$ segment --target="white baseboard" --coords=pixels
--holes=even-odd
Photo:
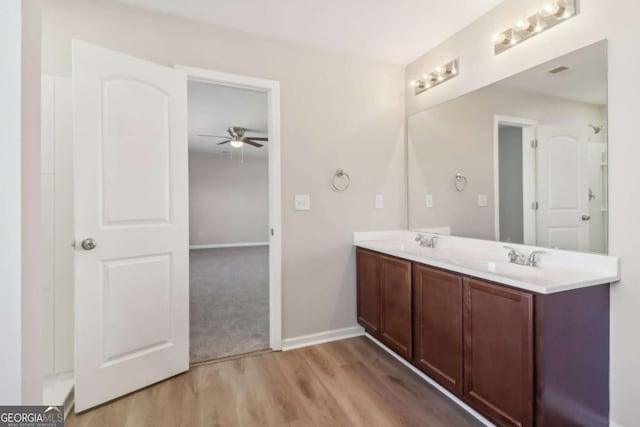
[[[365,336],[395,358],[400,362],[407,367],[424,380],[433,386],[442,393],[486,426],[491,427],[495,427],[495,425],[462,401],[456,396],[419,370],[378,340],[365,332]]]
[[[624,427],[623,425],[615,422],[616,421],[610,420],[609,422],[609,426],[612,427]]]
[[[189,245],[189,249],[193,250],[202,249],[209,249],[226,248],[247,247],[264,246],[268,246],[270,242],[243,242],[239,243],[227,243],[215,244],[211,244]]]
[[[284,339],[282,343],[282,350],[285,351],[323,343],[364,335],[364,329],[360,326],[353,326],[345,328],[332,330],[290,338]]]

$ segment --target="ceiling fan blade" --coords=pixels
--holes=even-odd
[[[266,137],[259,137],[247,136],[246,138],[251,140],[260,141],[268,141],[268,138]]]
[[[228,136],[213,135],[207,134],[197,134],[197,136],[204,137],[211,137],[222,138],[226,139],[230,137]]]
[[[255,147],[261,147],[264,145],[257,142],[253,141],[249,138],[243,138],[242,142],[243,141],[245,143]]]
[[[230,140],[225,140],[227,141],[222,141],[222,142],[215,144],[217,145],[221,145],[226,144],[230,142]]]

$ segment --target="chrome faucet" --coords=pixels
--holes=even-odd
[[[527,256],[519,252],[515,249],[509,246],[504,246],[504,248],[509,250],[507,255],[510,262],[515,264],[536,267],[538,263],[538,255],[546,253],[546,252],[538,250],[532,252]]]
[[[538,255],[548,253],[540,250],[536,250],[531,252],[528,257],[528,261],[527,262],[529,266],[536,267],[538,263]]]
[[[431,238],[427,238],[427,237],[421,234],[417,234],[415,241],[419,242],[421,247],[434,248],[436,247],[436,243],[438,239],[438,236],[432,236]]]

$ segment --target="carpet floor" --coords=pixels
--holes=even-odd
[[[268,279],[268,246],[252,247],[190,250],[190,362],[194,363],[262,350],[269,349],[269,323],[268,302],[269,298]]]

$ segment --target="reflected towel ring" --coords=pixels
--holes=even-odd
[[[340,192],[344,191],[349,187],[350,183],[350,178],[349,174],[345,172],[341,169],[338,169],[333,176],[331,183],[334,190]]]
[[[457,173],[455,176],[455,180],[454,184],[456,191],[461,192],[464,190],[467,184],[467,178],[461,173]]]

